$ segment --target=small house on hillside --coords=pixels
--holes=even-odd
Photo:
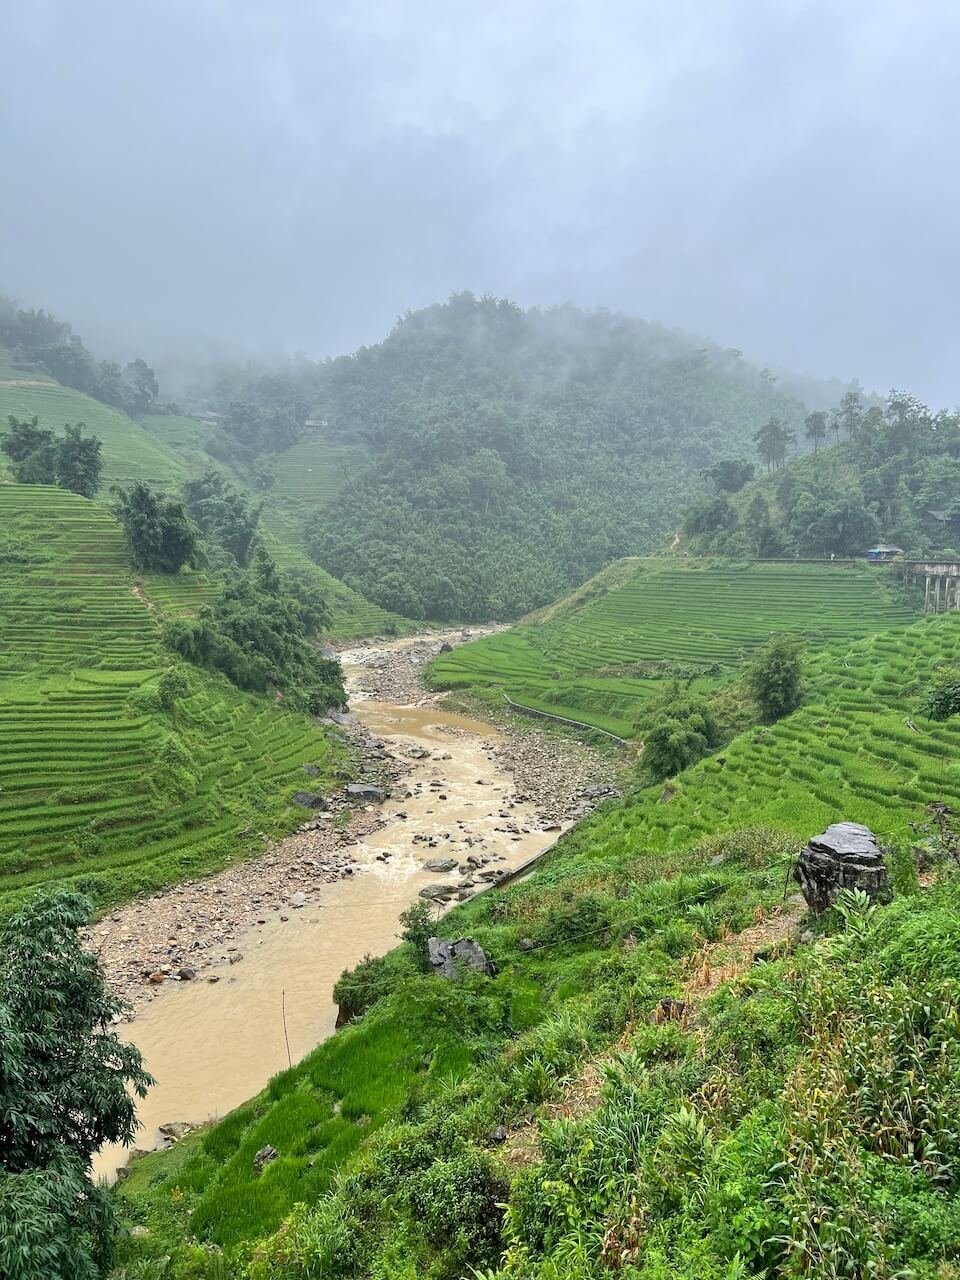
[[[902,549],[895,546],[882,544],[868,550],[867,555],[867,560],[874,563],[881,562],[888,562],[893,560],[899,555],[903,554]]]

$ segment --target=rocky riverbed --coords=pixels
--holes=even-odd
[[[250,928],[276,920],[285,923],[290,914],[311,903],[320,887],[357,873],[356,846],[383,826],[385,820],[373,793],[368,803],[349,794],[347,787],[323,798],[310,790],[311,777],[304,775],[304,799],[323,800],[325,808],[306,818],[299,830],[267,847],[263,854],[230,867],[212,877],[186,881],[150,897],[134,901],[101,919],[88,932],[87,945],[97,954],[113,990],[130,1006],[127,1021],[157,996],[165,983],[203,980],[212,966],[238,963],[244,957],[235,940]],[[344,717],[342,727],[361,782],[385,794],[402,782],[413,762],[387,752],[382,741],[352,717]]]
[[[438,873],[437,900],[466,896],[496,879],[496,870],[541,833],[558,832],[584,815],[618,786],[624,757],[599,753],[566,736],[505,714],[480,738],[468,721],[438,711],[440,696],[423,689],[421,669],[446,644],[461,643],[481,633],[475,630],[356,647],[342,654],[356,713],[334,718],[350,747],[359,781],[370,789],[369,797],[350,795],[346,788],[328,797],[298,831],[268,847],[259,857],[239,863],[212,877],[184,883],[111,913],[89,930],[89,945],[99,956],[112,987],[130,1006],[129,1020],[173,984],[221,980],[223,967],[240,963],[251,931],[289,921],[293,914],[316,902],[327,885],[368,872],[371,858],[386,864],[412,855],[421,869],[446,860],[450,872]],[[467,779],[472,798],[462,799],[464,753],[479,776]],[[371,855],[371,845],[387,827],[388,835]],[[304,775],[304,799],[312,798],[310,777]],[[447,797],[459,779],[458,801],[452,805]],[[416,736],[429,726],[428,741]]]
[[[343,969],[396,945],[400,912],[419,897],[435,902],[438,917],[447,906],[483,891],[554,844],[561,832],[616,788],[618,758],[595,753],[561,734],[505,717],[500,727],[449,710],[419,683],[418,673],[440,645],[458,639],[433,635],[342,654],[354,710],[334,722],[354,753],[358,781],[325,798],[310,791],[318,784],[304,771],[305,820],[301,829],[252,858],[206,880],[189,882],[114,912],[90,931],[90,945],[98,952],[111,983],[130,1005],[134,1026],[117,1028],[122,1039],[136,1041],[157,1083],[138,1107],[141,1147],[162,1144],[171,1122],[193,1125],[224,1114],[262,1088],[268,1079],[332,1033],[338,1017],[332,990]],[[127,1157],[121,1148],[105,1148],[95,1160],[96,1172],[110,1178]]]

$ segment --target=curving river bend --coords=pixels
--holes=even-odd
[[[367,700],[360,689],[363,664],[404,643],[391,645],[341,654],[353,713],[408,765],[411,747],[425,751],[380,810],[385,825],[353,846],[354,876],[318,887],[304,908],[252,928],[236,940],[244,961],[204,971],[218,981],[168,984],[132,1023],[119,1026],[119,1035],[138,1044],[157,1083],[137,1109],[141,1127],[135,1145],[145,1150],[162,1144],[159,1125],[180,1120],[196,1124],[220,1117],[259,1092],[275,1073],[298,1060],[334,1031],[337,1012],[331,991],[342,971],[368,954],[382,954],[397,944],[398,917],[424,886],[448,878],[422,869],[428,859],[449,856],[462,860],[473,851],[500,857],[490,867],[515,868],[556,840],[556,827],[545,830],[531,802],[513,799],[513,778],[495,759],[497,731],[490,725],[427,706],[388,704]],[[117,1146],[100,1151],[93,1165],[96,1176],[112,1179],[130,1154]],[[508,812],[510,833],[503,832],[504,814]]]

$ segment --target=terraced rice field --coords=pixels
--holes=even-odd
[[[850,646],[834,645],[813,661],[810,702],[773,727],[754,729],[736,738],[718,755],[705,760],[680,775],[673,798],[663,804],[661,788],[650,788],[622,818],[641,848],[678,850],[703,834],[763,824],[782,827],[804,836],[842,819],[865,823],[889,842],[911,839],[910,822],[925,820],[924,805],[941,801],[960,812],[960,716],[939,724],[919,717],[916,708],[918,695],[930,681],[938,664],[960,665],[960,615],[950,614],[872,636]]]
[[[42,881],[71,879],[87,882],[103,904],[209,869],[262,845],[262,837],[291,829],[304,814],[287,800],[304,781],[303,764],[317,764],[327,773],[340,761],[340,749],[306,718],[237,691],[221,678],[186,669],[190,693],[171,711],[162,711],[151,693],[171,658],[160,643],[160,623],[169,601],[148,602],[136,591],[121,530],[105,508],[54,487],[0,485],[0,912]],[[143,588],[159,594],[156,575]],[[192,591],[204,587],[199,574]]]
[[[412,625],[375,605],[317,566],[305,553],[303,543],[304,524],[313,513],[333,498],[363,455],[360,450],[330,445],[312,438],[277,456],[277,481],[268,494],[251,493],[254,503],[264,502],[260,530],[266,547],[279,565],[309,573],[325,591],[332,610],[331,638],[342,639],[381,634],[399,634],[412,629]],[[168,415],[150,415],[142,420],[145,429],[186,464],[191,474],[198,474],[213,462],[203,451],[203,445],[210,428],[191,417]],[[215,586],[181,578],[163,584],[152,578],[144,584],[149,596],[180,614],[195,612],[199,605],[216,594]],[[245,488],[243,478],[234,476],[235,483]]]
[[[45,428],[61,431],[66,423],[84,423],[91,434],[98,436],[103,443],[104,487],[141,480],[161,488],[177,488],[186,476],[186,469],[179,459],[154,440],[143,428],[122,413],[78,392],[51,382],[45,386],[5,385],[0,380],[0,424],[5,425],[9,415],[31,418],[36,415]]]
[[[198,472],[210,465],[211,459],[204,451],[204,445],[211,427],[187,415],[147,414],[138,421],[144,431],[165,449],[173,452],[181,462],[186,462],[192,472]]]
[[[539,625],[520,626],[455,650],[434,662],[430,674],[438,687],[499,689],[525,705],[587,722],[629,737],[639,705],[658,685],[648,677],[657,664],[669,663],[709,675],[719,668],[734,669],[775,632],[802,634],[814,646],[863,635],[914,619],[914,612],[895,598],[885,571],[864,565],[697,562],[689,565],[670,560],[626,561],[601,576],[596,587],[580,589],[568,605],[555,607]]]
[[[365,454],[361,448],[332,444],[312,435],[274,458],[276,480],[266,500],[261,521],[267,547],[280,565],[306,571],[315,576],[330,600],[333,615],[332,636],[340,639],[379,634],[401,634],[412,629],[411,624],[372,603],[318,566],[306,554],[304,548],[304,530],[307,523],[317,512],[325,509],[363,464]]]
[[[365,455],[363,449],[332,444],[311,435],[274,458],[275,481],[265,511],[265,524],[282,541],[302,550],[304,529],[307,521],[330,504],[362,465]]]

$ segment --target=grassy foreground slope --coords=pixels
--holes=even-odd
[[[826,650],[813,664],[809,704],[771,729],[744,733],[719,756],[682,774],[667,804],[658,786],[609,804],[571,832],[528,880],[461,906],[444,921],[444,936],[473,936],[495,960],[498,974],[449,984],[418,974],[408,945],[368,972],[371,1010],[182,1152],[143,1159],[122,1191],[126,1212],[152,1232],[129,1252],[175,1253],[174,1275],[229,1275],[250,1280],[458,1279],[597,1280],[613,1272],[635,1280],[745,1280],[749,1277],[956,1277],[940,1267],[960,1250],[960,1139],[951,1118],[960,1099],[954,1056],[960,1051],[956,1003],[960,964],[955,867],[927,895],[918,892],[910,851],[927,802],[939,799],[960,810],[960,724],[919,720],[913,706],[934,665],[960,661],[960,617],[941,617]],[[899,898],[887,911],[850,913],[847,932],[819,946],[800,943],[799,911],[779,917],[790,862],[804,839],[840,818],[871,824],[893,848]],[[656,1014],[667,997],[689,1002],[680,1022]],[[269,1143],[279,1157],[257,1174],[253,1155]],[[818,929],[843,930],[840,915]],[[729,989],[718,980],[745,974]]]
[[[339,764],[339,749],[306,718],[239,691],[218,677],[185,668],[190,692],[167,711],[157,702],[157,682],[172,660],[159,639],[162,610],[131,574],[125,541],[115,520],[103,507],[57,488],[0,484],[0,911],[41,882],[86,879],[102,903],[215,867],[261,845],[264,836],[291,829],[304,812],[289,805],[289,797],[304,781],[303,764],[318,764],[328,776]],[[208,587],[198,574],[182,590],[195,599]]]
[[[626,559],[610,567],[566,600],[539,615],[542,620],[473,642],[441,656],[431,666],[431,678],[438,687],[494,689],[525,705],[583,721],[622,736],[631,736],[638,706],[657,686],[658,667],[688,675],[720,676],[723,668],[738,666],[774,632],[802,634],[813,646],[862,636],[914,618],[913,610],[895,598],[889,573],[861,563],[685,562],[664,557],[660,559]]]

